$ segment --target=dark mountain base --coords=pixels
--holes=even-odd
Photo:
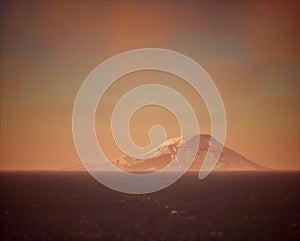
[[[201,181],[197,179],[196,173],[187,174],[176,183],[162,191],[147,195],[129,195],[118,193],[106,188],[94,180],[86,173],[59,172],[55,173],[42,172],[38,173],[12,172],[1,173],[0,240],[139,240],[300,240],[300,173],[263,172],[241,173],[213,173]]]

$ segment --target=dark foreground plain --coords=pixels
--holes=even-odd
[[[127,195],[113,191],[101,185],[85,172],[1,172],[0,181],[1,192],[0,227],[0,240],[4,241],[21,240],[282,240],[300,240],[300,172],[259,172],[213,173],[203,180],[198,180],[196,173],[187,174],[176,183],[162,191],[146,195]]]

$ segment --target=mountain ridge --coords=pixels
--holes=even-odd
[[[147,173],[157,171],[161,169],[170,164],[172,160],[175,161],[177,160],[176,156],[180,148],[184,148],[196,140],[200,137],[200,141],[198,147],[197,153],[188,171],[199,171],[202,165],[209,148],[211,147],[211,140],[216,141],[217,144],[221,144],[215,139],[208,134],[199,134],[189,138],[185,138],[179,137],[171,138],[153,150],[154,153],[158,152],[160,153],[152,158],[144,159],[135,158],[127,156],[123,156],[113,161],[114,165],[129,172],[143,172]],[[224,145],[222,152],[216,165],[212,171],[258,171],[269,170],[269,169],[259,164],[249,160],[244,156],[225,146]],[[217,156],[218,150],[212,147],[212,154]]]

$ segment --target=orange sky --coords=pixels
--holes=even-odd
[[[162,1],[53,1],[32,1],[26,4],[20,1],[1,1],[1,8],[1,156],[0,169],[60,169],[81,165],[73,144],[71,126],[73,105],[77,91],[88,73],[101,62],[118,53],[137,48],[152,47],[172,49],[190,57],[204,67],[214,80],[222,96],[226,109],[228,124],[226,145],[253,161],[274,169],[300,169],[300,106],[299,41],[300,7],[297,1],[223,1],[178,2]],[[151,83],[165,84],[181,92],[196,110],[202,132],[210,133],[209,118],[201,98],[180,79],[172,75],[155,71],[144,71],[123,77],[112,86],[99,106],[96,118],[96,125],[99,141],[110,158],[119,156],[118,150],[114,147],[110,131],[107,125],[113,105],[126,91],[140,84]],[[132,120],[132,136],[140,145],[147,145],[147,129],[153,124],[160,124],[166,127],[170,137],[178,135],[176,120],[170,113],[158,107],[139,110]]]

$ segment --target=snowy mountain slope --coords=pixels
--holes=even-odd
[[[153,152],[159,151],[158,155],[152,158],[146,159],[141,159],[124,156],[118,159],[113,161],[116,166],[130,172],[149,172],[158,170],[168,165],[176,156],[178,152],[179,148],[184,148],[192,144],[200,136],[195,136],[190,138],[173,138],[168,140],[163,144],[158,146]],[[268,169],[258,164],[247,159],[243,156],[232,150],[224,146],[221,156],[214,170],[227,171],[235,171],[266,170]],[[208,150],[211,144],[211,135],[201,134],[197,154],[194,161],[189,170],[192,171],[199,171],[201,167]],[[212,154],[217,153],[217,150],[212,150]]]

